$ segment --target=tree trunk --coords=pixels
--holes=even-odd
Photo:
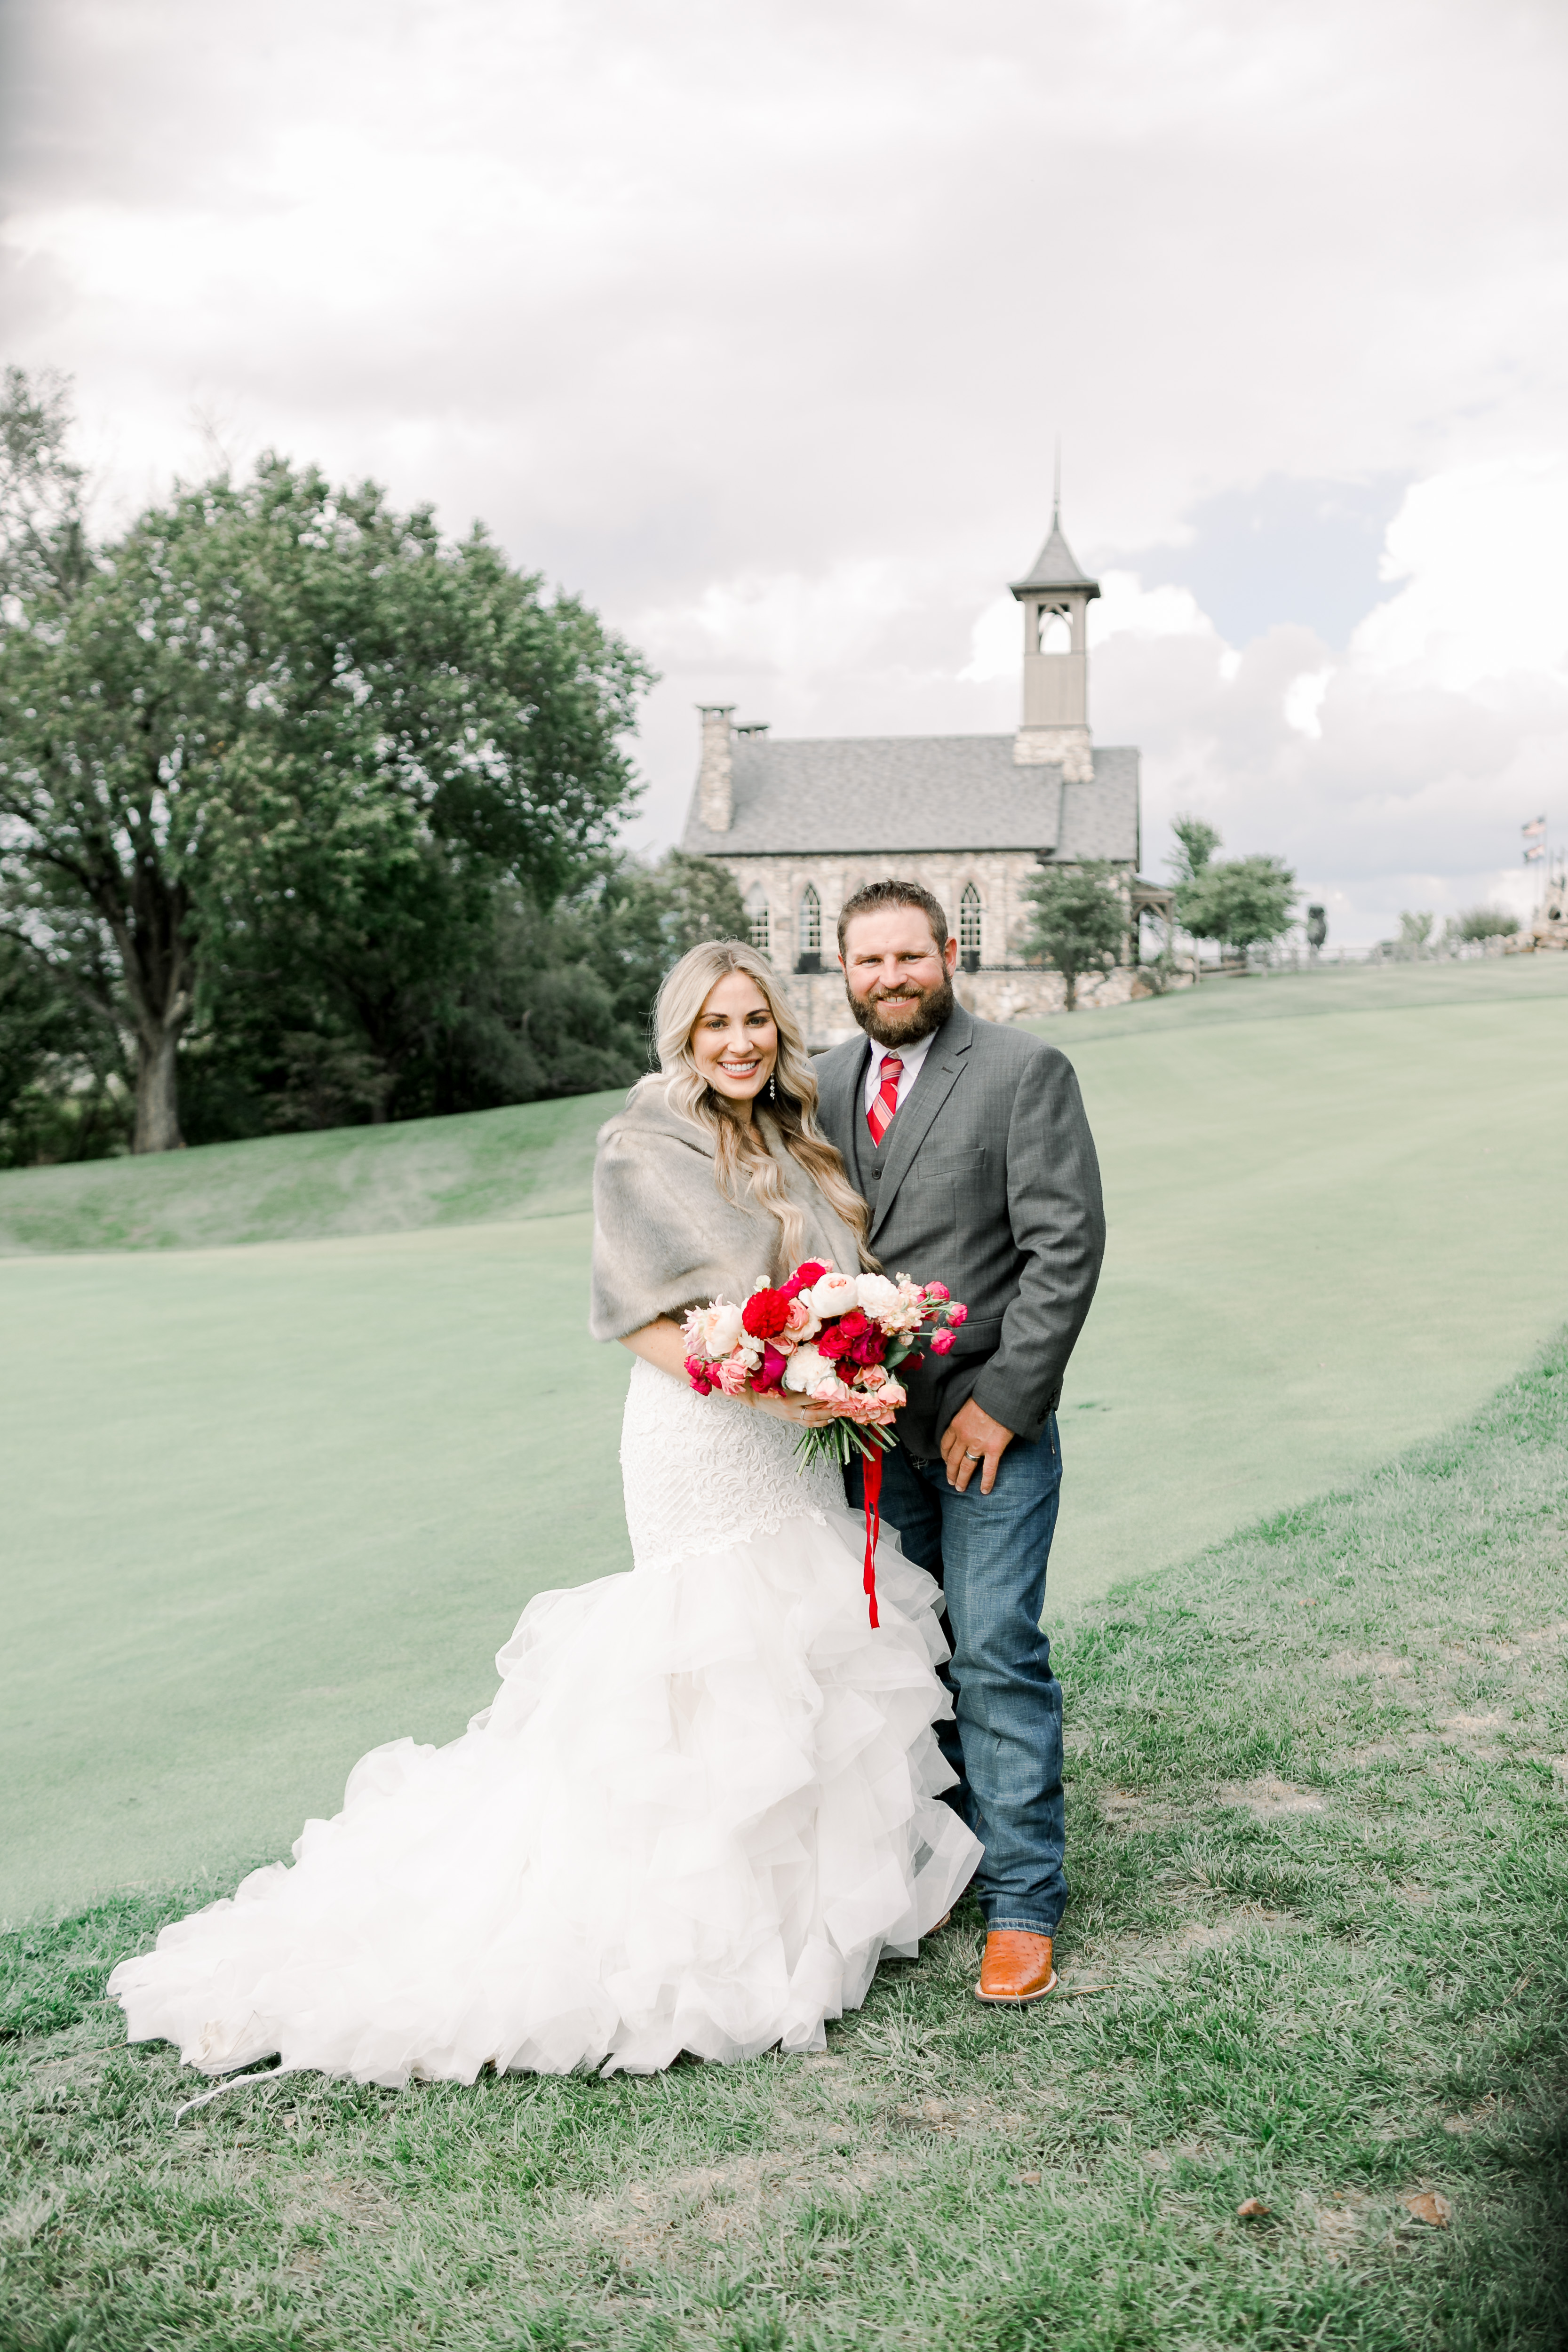
[[[1064,971],[1065,995],[1064,1010],[1070,1013],[1076,1010],[1076,988],[1078,976],[1076,971]]]
[[[152,1036],[143,1034],[139,1038],[134,1152],[158,1152],[184,1148],[184,1139],[180,1132],[176,1056],[180,1026],[167,1025]]]

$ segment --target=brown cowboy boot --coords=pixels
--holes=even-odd
[[[988,1934],[975,1995],[981,2001],[1024,2003],[1042,1999],[1055,1989],[1058,1979],[1053,1962],[1053,1938],[1026,1930],[992,1930]]]

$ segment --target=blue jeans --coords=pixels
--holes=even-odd
[[[942,1583],[952,1657],[942,1676],[955,1698],[955,1720],[936,1727],[943,1753],[960,1778],[948,1798],[986,1849],[973,1886],[988,1927],[1055,1935],[1066,1905],[1061,1686],[1050,1669],[1048,1639],[1040,1629],[1049,1550],[1058,1509],[1061,1461],[1054,1415],[1037,1443],[1015,1438],[1001,1458],[993,1492],[982,1495],[978,1472],[963,1495],[949,1486],[944,1465],[898,1448],[885,1454],[880,1510],[901,1537],[904,1554]],[[846,1475],[850,1506],[861,1508],[864,1481],[858,1461]]]

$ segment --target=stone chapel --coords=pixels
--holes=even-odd
[[[1024,887],[1040,867],[1105,859],[1125,877],[1134,932],[1139,889],[1140,758],[1137,749],[1095,746],[1088,719],[1087,609],[1100,587],[1079,567],[1061,530],[1058,501],[1047,540],[1031,569],[1010,587],[1023,612],[1021,722],[1013,735],[793,740],[773,738],[763,722],[734,724],[734,706],[701,705],[700,764],[681,847],[721,862],[736,880],[748,911],[751,939],[784,972],[809,1045],[818,1050],[852,1029],[836,956],[836,919],[843,901],[861,884],[893,874],[918,879],[942,901],[961,944],[960,996],[973,1013],[1003,1021],[1057,1010],[1064,998],[1060,975],[1026,960],[1022,942],[1031,912]],[[1079,992],[1080,1003],[1127,995],[1131,975],[1124,970]]]

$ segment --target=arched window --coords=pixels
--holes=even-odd
[[[764,891],[759,882],[752,887],[745,901],[749,940],[752,947],[765,956],[770,952],[769,907]]]
[[[1038,650],[1043,653],[1063,654],[1071,651],[1071,624],[1070,608],[1064,604],[1039,607],[1037,615]]]
[[[821,909],[819,897],[814,887],[808,885],[800,899],[797,921],[797,970],[808,971],[820,970],[821,935]]]
[[[977,887],[971,882],[965,886],[961,896],[959,917],[959,940],[963,966],[967,971],[973,971],[979,969],[982,947],[982,905]]]

